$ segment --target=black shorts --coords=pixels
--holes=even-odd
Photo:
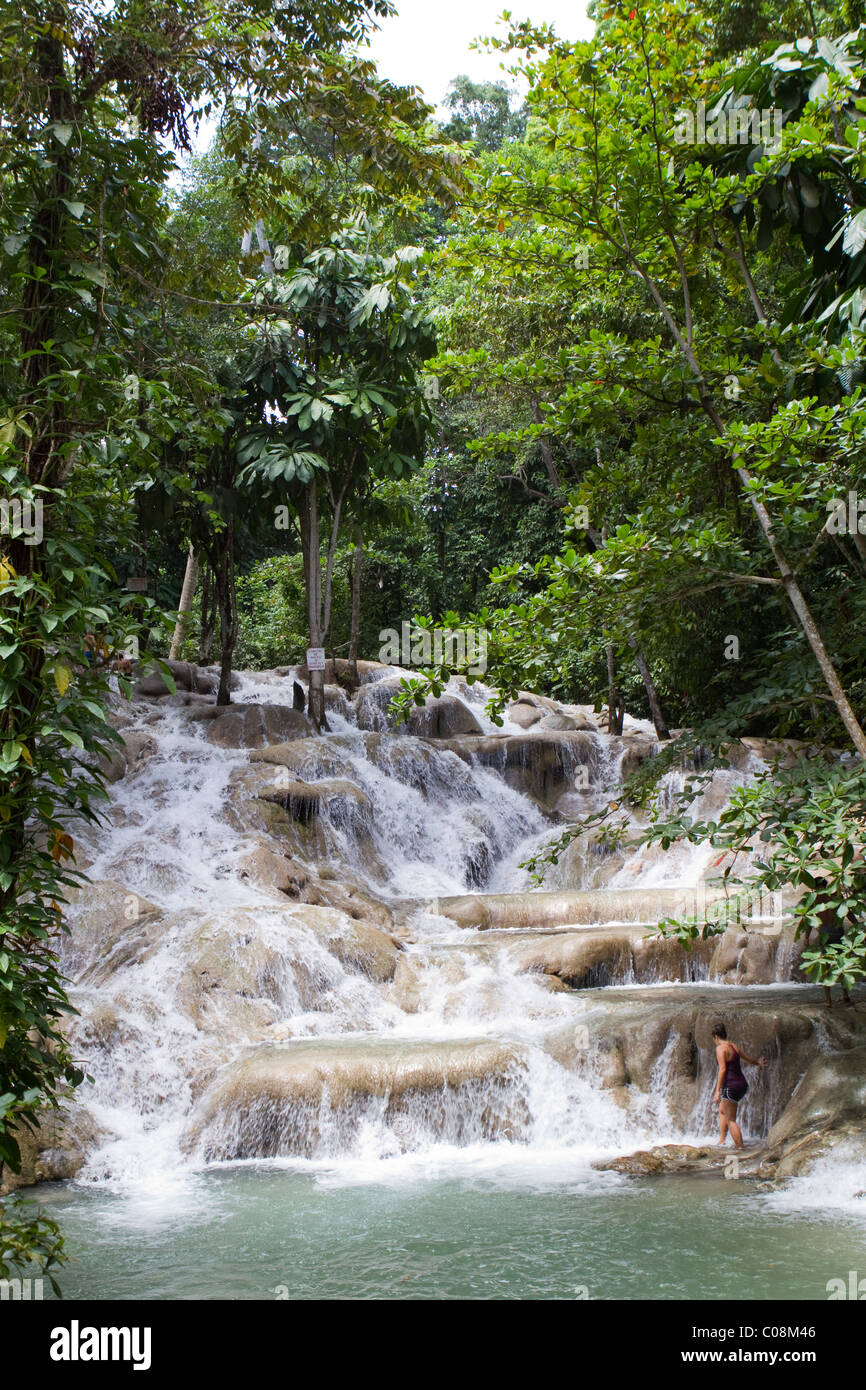
[[[741,1101],[745,1096],[748,1090],[747,1084],[742,1087],[730,1087],[726,1086],[722,1088],[720,1094],[723,1099],[737,1103]]]

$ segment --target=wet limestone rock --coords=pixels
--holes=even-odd
[[[613,929],[606,927],[572,933],[559,933],[533,942],[518,950],[516,955],[521,971],[557,977],[564,985],[576,989],[596,988],[614,984],[652,982],[659,979],[692,981],[707,978],[711,948],[708,943],[698,943],[687,953],[678,941],[646,936],[644,928]]]
[[[375,732],[394,731],[404,732],[416,737],[432,739],[449,739],[471,735],[482,735],[481,725],[466,704],[454,695],[446,693],[439,697],[428,696],[423,706],[413,707],[406,723],[398,726],[389,709],[390,702],[399,691],[404,677],[393,673],[373,682],[362,685],[355,694],[354,705],[358,727],[363,730]]]
[[[125,964],[141,959],[166,929],[161,908],[118,882],[106,878],[67,890],[68,905],[67,914],[71,930],[60,942],[60,957],[64,972],[72,979],[97,985]]]
[[[169,660],[164,663],[171,672],[178,693],[186,692],[192,694],[215,695],[219,685],[219,671],[216,667],[204,668],[188,662]],[[172,694],[161,673],[157,670],[149,674],[140,676],[133,689],[133,697],[158,698]],[[237,675],[233,673],[230,679],[230,689],[236,689],[239,683]]]
[[[522,728],[527,729],[538,723],[542,716],[542,711],[532,699],[522,697],[509,704],[506,708],[506,716],[510,722]]]
[[[229,1159],[315,1152],[325,1127],[331,1136],[343,1129],[348,1141],[369,1106],[391,1124],[433,1105],[437,1113],[459,1104],[460,1094],[482,1083],[491,1099],[477,1120],[478,1138],[511,1137],[525,1117],[519,1099],[511,1095],[507,1078],[519,1061],[511,1047],[492,1041],[417,1042],[357,1039],[342,1042],[310,1040],[261,1046],[224,1069],[205,1094],[187,1130],[184,1143],[187,1149],[199,1147],[207,1159]]]
[[[563,795],[573,790],[576,770],[585,767],[589,786],[597,784],[601,773],[601,751],[596,735],[585,730],[568,730],[546,729],[540,723],[533,725],[525,734],[465,735],[458,738],[443,739],[440,746],[449,749],[470,764],[475,761],[499,773],[510,787],[531,797],[546,810],[552,810]]]
[[[794,1176],[809,1170],[816,1160],[836,1146],[859,1149],[866,1157],[866,1046],[857,1046],[844,1051],[816,1057],[811,1063],[787,1106],[767,1136],[762,1157],[762,1173],[779,1179]]]
[[[311,871],[287,854],[283,853],[270,842],[262,841],[256,848],[245,855],[238,864],[238,873],[240,877],[258,886],[293,899],[301,899],[311,877]]]
[[[346,968],[379,984],[385,984],[393,979],[403,945],[391,935],[365,922],[350,920],[347,925],[345,913],[336,912],[337,919],[330,931],[325,924],[317,928],[317,932],[324,945]]]
[[[431,910],[454,921],[457,926],[479,930],[562,926],[572,924],[599,925],[606,922],[652,924],[666,917],[694,910],[695,891],[687,888],[661,888],[657,889],[580,890],[569,892],[534,892],[445,896],[434,900]],[[708,890],[707,899],[712,900],[718,893]]]
[[[223,713],[211,720],[207,735],[207,741],[221,747],[235,749],[246,748],[255,749],[313,736],[313,727],[304,714],[290,706],[257,704],[228,706]]]
[[[594,1162],[591,1166],[600,1171],[613,1171],[629,1175],[653,1175],[669,1173],[704,1171],[716,1171],[726,1158],[726,1153],[718,1146],[663,1145],[649,1150],[639,1150],[627,1155],[619,1155],[609,1160]]]
[[[737,925],[730,927],[717,939],[710,970],[711,978],[726,984],[749,985],[761,985],[770,984],[794,977],[805,945],[804,939],[795,942],[792,928],[788,927],[778,930],[750,930]]]
[[[77,1102],[72,1114],[59,1114],[55,1112],[43,1112],[40,1116],[35,1130],[20,1126],[15,1133],[21,1156],[21,1170],[17,1175],[4,1165],[0,1185],[0,1197],[19,1188],[31,1186],[44,1181],[61,1181],[75,1178],[83,1166],[86,1155],[96,1147],[101,1137],[101,1131],[84,1106]]]
[[[368,923],[355,920],[335,908],[297,903],[260,908],[234,908],[228,914],[207,916],[187,936],[181,948],[185,963],[177,984],[177,1005],[199,1028],[229,1030],[239,1042],[248,1030],[259,1036],[289,1011],[322,1008],[322,997],[339,984],[346,970],[380,984],[392,980],[402,947],[395,938]]]
[[[431,739],[449,739],[466,735],[481,735],[482,727],[474,715],[461,700],[452,695],[445,694],[439,697],[428,697],[424,705],[412,709],[406,726],[410,735]]]
[[[133,775],[143,767],[151,756],[157,751],[157,743],[151,736],[140,730],[132,730],[122,734],[122,741],[113,747],[110,755],[99,755],[98,765],[103,775],[109,783],[116,783],[128,775]]]

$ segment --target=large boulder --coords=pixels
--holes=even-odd
[[[446,694],[438,698],[428,697],[424,706],[413,708],[407,722],[407,730],[412,735],[425,738],[447,739],[468,735],[480,735],[482,731],[481,725],[468,707],[457,697]]]
[[[597,734],[582,730],[544,729],[539,723],[520,736],[506,734],[471,736],[443,740],[443,745],[469,762],[475,761],[500,773],[508,785],[534,799],[545,809],[552,810],[561,797],[574,789],[576,769],[585,768],[588,785],[598,785],[602,772],[602,745]]]
[[[681,993],[676,985],[651,990],[621,990],[611,1002],[603,993],[590,998],[577,1027],[552,1039],[550,1051],[564,1065],[592,1075],[624,1108],[644,1110],[648,1093],[673,1124],[691,1133],[711,1133],[718,1118],[712,1099],[717,1070],[711,1032],[717,1020],[724,1021],[729,1035],[748,1056],[767,1058],[766,1068],[745,1067],[750,1089],[739,1110],[745,1135],[764,1136],[778,1120],[810,1064],[827,1051],[847,1049],[865,1042],[866,1022],[848,1010],[845,1017],[827,1014],[815,990],[792,996],[790,990],[695,987]]]
[[[347,922],[345,913],[335,912],[333,925],[329,928],[326,923],[316,929],[319,938],[326,947],[346,968],[379,984],[389,983],[394,976],[402,946],[394,937],[365,922],[357,921]]]
[[[423,1042],[351,1039],[344,1042],[306,1040],[282,1046],[265,1045],[225,1068],[205,1094],[184,1137],[187,1149],[198,1148],[207,1159],[233,1159],[291,1154],[313,1155],[320,1151],[351,1150],[367,1112],[390,1124],[396,1136],[405,1125],[407,1148],[420,1122],[458,1142],[515,1136],[526,1118],[507,1081],[517,1061],[513,1049],[493,1041]],[[489,1099],[486,1107],[465,1107],[464,1095],[482,1084]]]
[[[698,942],[688,953],[678,941],[646,936],[642,928],[620,929],[605,928],[542,937],[517,948],[514,954],[522,971],[556,976],[564,985],[579,989],[629,983],[655,983],[663,981],[695,981],[707,978],[712,944]]]
[[[804,939],[795,940],[792,927],[749,930],[739,925],[733,925],[717,938],[710,970],[711,978],[726,984],[751,985],[764,985],[791,979],[796,973],[805,945]]]
[[[239,877],[259,887],[289,898],[301,900],[312,877],[312,871],[269,841],[262,841],[255,849],[248,852],[238,863],[237,870]]]
[[[59,950],[64,972],[75,981],[98,985],[123,966],[142,959],[167,928],[160,907],[116,881],[106,879],[67,889],[69,933],[61,938]]]
[[[353,703],[359,729],[377,732],[393,731],[397,726],[389,712],[390,703],[399,690],[404,677],[392,672],[375,681],[363,684],[354,695]]]
[[[284,897],[312,905],[335,908],[353,920],[389,931],[393,921],[392,912],[357,884],[343,879],[330,878],[316,872],[280,850],[276,843],[264,841],[239,862],[240,877],[264,889],[269,890],[278,898]]]
[[[434,900],[433,911],[454,921],[458,926],[480,930],[518,928],[522,929],[577,924],[590,926],[624,922],[651,925],[666,917],[692,912],[696,901],[695,890],[688,888],[659,888],[655,889],[585,890],[567,892],[534,892],[455,895]],[[706,899],[712,901],[719,896],[719,890],[707,890]]]
[[[866,1159],[866,1046],[858,1046],[845,1051],[815,1057],[788,1104],[766,1137],[761,1171],[777,1178],[788,1178],[808,1171],[816,1161],[836,1146],[858,1150]]]
[[[156,740],[144,731],[127,729],[122,735],[122,741],[114,746],[110,755],[100,757],[98,761],[100,769],[108,782],[115,783],[139,771],[156,752],[158,747]]]
[[[521,698],[510,703],[506,709],[506,715],[509,721],[523,729],[527,729],[538,723],[542,716],[542,711],[533,700]]]
[[[20,1172],[16,1174],[5,1164],[0,1182],[0,1198],[13,1190],[46,1181],[62,1181],[75,1178],[81,1170],[87,1154],[98,1145],[101,1133],[93,1118],[82,1104],[77,1102],[71,1114],[50,1111],[42,1112],[38,1118],[35,1131],[21,1125],[14,1131],[21,1157]]]
[[[362,686],[353,698],[358,727],[363,730],[376,732],[399,731],[418,737],[432,739],[451,739],[482,735],[481,725],[464,701],[454,695],[446,693],[439,697],[428,696],[423,706],[413,707],[406,722],[398,726],[389,710],[390,702],[399,691],[403,678],[400,674],[392,674]]]
[[[215,668],[202,668],[193,663],[171,660],[164,662],[171,673],[178,692],[184,692],[208,695],[215,694],[219,685],[219,671]],[[133,695],[156,698],[172,694],[162,674],[158,669],[148,674],[140,676],[134,687]],[[237,675],[233,673],[229,682],[231,690],[237,688],[239,681]]]
[[[282,806],[294,820],[306,825],[319,816],[324,816],[331,824],[359,835],[368,835],[373,817],[373,808],[368,794],[355,783],[347,779],[329,778],[313,783],[292,777],[284,767],[261,763],[233,770],[228,783],[233,790],[242,789],[247,795]]]
[[[246,748],[254,749],[312,736],[314,728],[303,713],[289,706],[248,704],[230,706],[219,716],[211,720],[207,735],[207,741],[221,747],[236,749]]]
[[[353,768],[350,758],[331,740],[302,738],[297,740],[273,744],[251,751],[249,759],[251,764],[266,764],[286,769],[292,777],[302,781],[313,782],[328,778],[351,780]]]

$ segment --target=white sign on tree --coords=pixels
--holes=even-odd
[[[325,652],[324,648],[316,647],[307,649],[306,656],[306,663],[309,671],[325,671]]]

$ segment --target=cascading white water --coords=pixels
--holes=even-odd
[[[600,1083],[591,1045],[583,1057],[563,1056],[562,1037],[584,1032],[585,1001],[573,993],[550,992],[546,978],[524,973],[505,941],[494,951],[427,908],[431,898],[514,884],[518,860],[550,830],[537,804],[505,783],[495,768],[402,732],[359,730],[344,713],[331,712],[331,734],[294,745],[293,777],[331,787],[335,777],[360,790],[361,798],[325,797],[320,817],[329,879],[351,880],[384,904],[405,905],[407,937],[394,985],[352,968],[336,945],[335,914],[275,894],[241,875],[256,838],[224,815],[236,774],[250,767],[249,753],[208,743],[207,728],[171,699],[132,707],[128,727],[153,738],[157,750],[119,785],[110,825],[81,835],[90,878],[108,883],[116,914],[130,924],[110,946],[93,926],[92,901],[71,910],[72,935],[64,950],[80,1013],[75,1039],[96,1081],[85,1097],[94,1132],[82,1180],[154,1183],[208,1159],[279,1156],[291,1161],[378,1162],[403,1154],[438,1156],[495,1144],[498,1155],[590,1157],[671,1137],[672,1123],[652,1091],[628,1113]],[[266,1056],[280,1086],[281,1070],[317,1066],[325,1078],[304,1101],[243,1100],[244,1072],[230,1103],[203,1108],[203,1098],[237,1067]],[[597,791],[616,775],[623,747],[596,735],[562,756],[591,761]],[[292,675],[242,680],[235,702],[291,704]],[[365,1079],[349,1101],[342,1098],[327,1068]],[[498,731],[483,718],[478,691],[470,706],[486,734]],[[412,1063],[422,1080],[402,1093],[403,1071]],[[653,865],[641,883],[662,881]]]

